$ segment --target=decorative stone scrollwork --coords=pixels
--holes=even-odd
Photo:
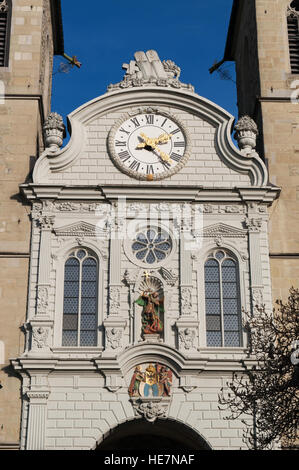
[[[8,11],[9,7],[7,1],[8,0],[3,0],[0,4],[0,13],[4,13]]]
[[[134,410],[136,416],[142,416],[148,421],[152,423],[158,418],[165,417],[167,416],[169,405],[169,400],[152,398],[150,399],[136,399],[138,400],[131,399]]]
[[[63,143],[63,139],[65,138],[66,134],[65,127],[63,123],[63,118],[58,114],[52,111],[49,115],[44,124],[43,128],[45,137],[45,141],[46,147],[50,148],[53,151],[57,151],[61,147]]]
[[[47,341],[49,333],[49,330],[40,326],[36,327],[32,327],[32,343],[33,349],[42,349],[47,347],[48,346]]]
[[[109,310],[110,314],[115,315],[119,314],[120,306],[120,288],[118,287],[112,286],[114,287],[110,287],[109,296]]]
[[[179,337],[180,345],[183,349],[188,350],[192,349],[196,346],[194,344],[196,336],[196,333],[194,329],[186,328],[183,330],[179,331]]]
[[[298,5],[297,7],[292,0],[292,3],[291,1],[289,6],[288,4],[287,11],[287,16],[290,17],[299,18],[299,10]],[[293,5],[294,3],[294,7]]]
[[[116,349],[120,347],[121,345],[122,336],[123,330],[118,328],[113,328],[115,327],[108,329],[106,329],[106,337],[107,347],[112,349]]]
[[[263,306],[263,289],[258,287],[253,287],[252,290],[252,301],[253,313],[256,314],[258,313],[258,309]]]
[[[159,271],[166,282],[167,284],[168,285],[173,287],[176,283],[178,279],[178,273],[177,273],[172,269],[167,269],[163,267],[161,267]]]
[[[181,314],[184,315],[190,315],[192,312],[192,288],[190,287],[182,287],[181,290]]]
[[[37,315],[41,314],[43,315],[47,313],[48,305],[48,288],[49,287],[40,285],[38,286],[37,287]]]

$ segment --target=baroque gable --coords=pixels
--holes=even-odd
[[[234,117],[217,105],[195,93],[191,86],[186,86],[179,81],[180,68],[171,61],[161,61],[155,51],[149,51],[145,54],[140,52],[135,54],[135,60],[123,66],[127,72],[123,81],[110,87],[108,92],[80,107],[69,115],[68,119],[72,133],[70,141],[66,147],[61,148],[64,129],[56,114],[47,122],[46,131],[48,144],[46,149],[35,165],[33,176],[33,183],[38,185],[43,184],[55,185],[63,183],[73,186],[79,185],[98,186],[103,190],[112,183],[129,186],[141,186],[143,178],[136,177],[136,163],[133,159],[128,171],[122,171],[121,166],[127,158],[125,148],[119,140],[116,149],[117,158],[111,149],[111,138],[115,136],[115,125],[125,119],[137,123],[136,118],[141,113],[168,117],[172,116],[174,123],[179,122],[188,142],[188,158],[180,160],[185,163],[177,165],[175,159],[180,158],[179,141],[176,148],[172,142],[173,161],[165,159],[163,150],[167,147],[167,139],[160,142],[159,154],[166,169],[163,183],[164,187],[175,185],[182,187],[200,185],[204,188],[218,187],[223,188],[260,186],[266,186],[268,179],[266,167],[258,154],[254,151],[256,132],[252,132],[250,140],[246,133],[246,142],[240,144],[240,150],[236,148],[231,139]],[[245,118],[236,130],[241,143],[248,126],[253,128],[249,118]],[[150,188],[159,185],[159,178],[154,177],[145,184]],[[143,144],[150,151],[150,145]],[[140,139],[138,146],[143,147]],[[145,193],[141,187],[140,192]]]

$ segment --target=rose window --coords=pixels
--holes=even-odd
[[[170,236],[166,231],[159,228],[148,228],[138,233],[132,245],[132,250],[134,254],[137,259],[144,262],[148,264],[158,263],[164,260],[170,253],[172,248],[172,244]]]

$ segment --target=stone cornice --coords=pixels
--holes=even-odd
[[[241,361],[244,360],[249,364],[255,362],[247,358],[246,349],[242,348],[238,348],[215,351],[204,350],[197,353],[196,357],[187,357],[175,349],[163,344],[147,341],[127,348],[118,354],[102,357],[102,351],[100,350],[96,353],[86,353],[90,357],[84,357],[84,352],[79,350],[75,352],[73,351],[68,355],[66,350],[59,356],[58,352],[48,357],[29,356],[12,359],[10,361],[15,371],[21,375],[43,374],[47,374],[52,371],[100,371],[104,376],[113,375],[122,377],[133,367],[143,362],[154,362],[158,360],[169,367],[179,376],[197,376],[204,371],[213,371],[228,372],[240,370],[244,370]]]
[[[201,186],[192,185],[180,186],[179,191],[177,185],[163,185],[163,183],[157,183],[149,189],[148,185],[119,185],[113,184],[109,185],[85,186],[55,185],[39,184],[30,183],[20,185],[20,190],[28,200],[37,200],[50,199],[58,201],[88,201],[111,202],[118,199],[120,196],[130,200],[146,201],[151,202],[164,200],[171,201],[184,201],[201,203],[210,202],[242,202],[244,203],[252,201],[271,205],[280,193],[280,188],[273,186],[256,187],[214,188],[204,188]]]

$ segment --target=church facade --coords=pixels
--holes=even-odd
[[[245,449],[243,416],[238,420],[228,420],[228,411],[219,408],[218,395],[235,371],[243,371],[242,361],[250,365],[244,311],[254,315],[257,304],[272,310],[274,270],[268,243],[273,239],[269,217],[280,201],[280,188],[269,174],[260,142],[266,113],[256,114],[245,105],[236,124],[232,115],[195,92],[193,86],[180,82],[180,67],[171,60],[161,60],[156,51],[137,51],[122,67],[126,72],[119,83],[109,85],[105,94],[83,105],[68,116],[71,132],[70,142],[64,147],[65,128],[62,117],[48,109],[49,87],[37,90],[44,99],[33,110],[37,119],[34,133],[39,136],[41,152],[35,160],[30,178],[26,178],[25,164],[20,177],[19,199],[30,213],[30,225],[22,212],[24,241],[19,254],[8,250],[0,259],[14,270],[22,263],[23,274],[28,273],[28,294],[25,287],[16,296],[26,312],[16,307],[16,316],[26,343],[17,342],[13,324],[5,318],[8,328],[4,341],[7,356],[2,373],[4,398],[17,403],[18,386],[21,382],[21,404],[14,411],[14,428],[5,434],[17,440],[20,418],[20,450],[135,449],[137,439],[141,448],[191,449]],[[52,24],[43,43],[50,56],[63,50],[59,2],[40,2],[34,12],[44,20],[36,24]],[[233,46],[240,16],[235,1],[225,59],[239,61]],[[22,14],[27,22],[33,13],[16,2],[10,19],[15,25]],[[11,97],[14,103],[24,103],[24,90],[19,90],[18,100]],[[8,269],[4,286],[15,277]],[[47,67],[42,60],[39,64],[42,78]],[[239,149],[230,138],[233,128]],[[14,59],[25,60],[15,52]],[[31,95],[32,104],[39,100]]]
[[[257,129],[253,121],[247,117],[239,120],[236,129],[240,150],[236,149],[229,136],[234,118],[217,106],[196,94],[192,86],[181,83],[179,77],[180,69],[170,60],[161,62],[156,51],[135,52],[134,60],[123,65],[127,72],[120,83],[109,86],[107,93],[74,111],[69,117],[73,132],[69,144],[61,149],[64,127],[59,115],[52,112],[44,124],[46,149],[35,164],[32,182],[20,186],[24,197],[32,203],[32,231],[28,309],[25,352],[12,362],[15,369],[23,378],[22,449],[93,448],[104,445],[106,436],[114,437],[112,432],[131,423],[126,435],[138,435],[131,422],[153,423],[151,434],[159,433],[159,421],[181,426],[183,434],[192,432],[194,448],[237,449],[243,446],[241,421],[237,424],[225,420],[226,412],[218,409],[218,394],[234,370],[240,369],[240,359],[246,359],[247,338],[242,320],[242,310],[253,311],[255,304],[262,302],[271,307],[271,293],[267,225],[267,209],[279,195],[279,189],[269,185],[266,167],[254,149]],[[149,429],[138,424],[140,435],[147,435]],[[177,437],[171,436],[175,447],[184,445]],[[121,446],[121,441],[115,441],[115,448]]]

